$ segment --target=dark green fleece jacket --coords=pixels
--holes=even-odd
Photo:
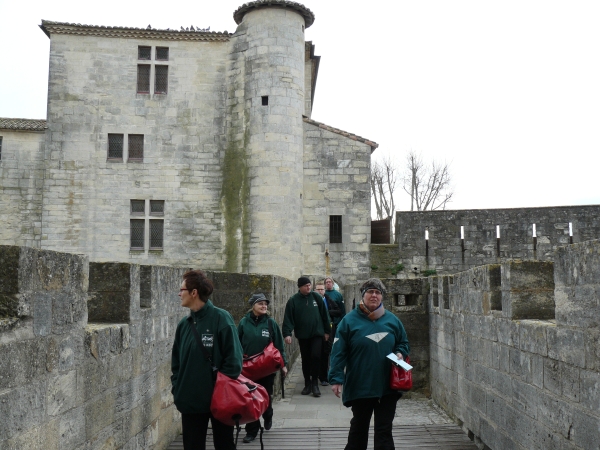
[[[206,360],[202,351],[198,346],[191,327],[195,326],[202,341],[216,367],[224,374],[235,379],[240,375],[242,368],[242,350],[233,318],[228,311],[215,307],[210,300],[197,312],[190,312],[190,316],[183,318],[177,326],[172,352],[172,392],[177,409],[182,413],[210,413],[210,406],[214,384],[212,370],[210,362]]]
[[[307,296],[299,292],[292,296],[287,302],[284,317],[282,329],[284,337],[291,336],[293,331],[297,339],[306,339],[318,336],[322,336],[331,332],[331,321],[325,304],[322,297],[317,292],[311,291]]]
[[[238,333],[244,355],[251,356],[260,353],[271,341],[269,334],[269,321],[273,332],[273,341],[274,345],[280,352],[286,366],[288,366],[288,362],[284,347],[283,338],[278,324],[267,314],[257,317],[252,312],[248,312],[241,320],[238,326]]]

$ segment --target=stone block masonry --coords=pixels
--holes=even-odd
[[[433,399],[439,404],[487,449],[501,450],[506,449],[598,449],[600,437],[600,330],[598,321],[600,300],[597,276],[600,270],[600,241],[589,241],[559,248],[552,262],[529,262],[511,261],[497,265],[482,266],[450,276],[430,277],[432,288],[429,295],[431,358],[431,387]]]

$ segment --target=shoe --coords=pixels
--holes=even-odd
[[[311,385],[309,384],[305,384],[305,386],[303,390],[301,391],[301,395],[309,395],[311,392]]]
[[[272,427],[272,418],[270,419],[265,419],[264,424],[264,429],[266,430],[270,430]]]
[[[255,435],[247,434],[246,435],[243,439],[244,444],[245,443],[249,443],[255,440],[256,436]]]
[[[329,386],[329,383],[326,381],[322,381],[321,384],[321,386]]]
[[[321,395],[318,385],[318,383],[316,383],[312,385],[312,393],[314,397],[320,397]]]

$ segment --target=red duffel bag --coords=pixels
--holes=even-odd
[[[284,367],[284,362],[281,353],[273,344],[273,331],[270,319],[268,323],[271,341],[262,352],[251,356],[244,356],[243,362],[242,373],[243,376],[251,380],[256,381],[261,379],[276,372]]]
[[[412,370],[408,371],[399,366],[392,362],[392,367],[390,377],[390,388],[394,390],[405,391],[409,391],[412,387]],[[409,357],[406,357],[406,363],[410,364],[410,360]]]
[[[237,426],[258,420],[268,407],[269,403],[269,395],[264,387],[252,381],[241,375],[236,379],[232,379],[220,372],[218,372],[216,381],[212,397],[210,410],[213,416],[222,423],[232,426]]]

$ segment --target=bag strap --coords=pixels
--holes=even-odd
[[[269,332],[270,342],[274,342],[273,335],[273,330],[272,321],[270,317],[266,320],[268,321],[268,326]]]
[[[216,372],[218,371],[217,367],[215,366],[209,353],[203,344],[198,332],[193,322],[193,317],[190,315],[187,319],[190,323],[191,328],[197,342],[198,346],[201,350],[206,360],[210,362],[213,373],[213,376],[216,376]]]

